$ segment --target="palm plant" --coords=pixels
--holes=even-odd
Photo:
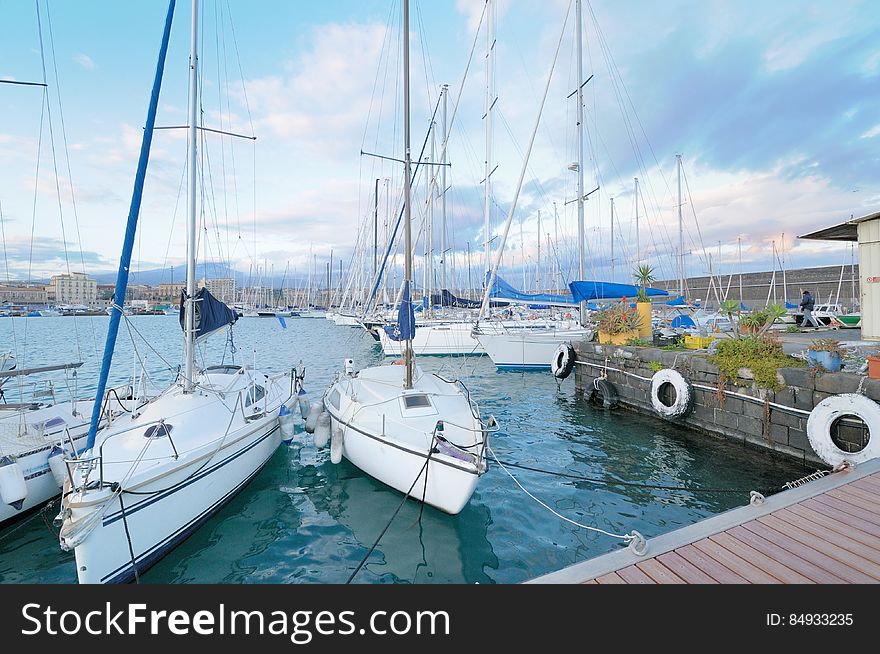
[[[634,279],[638,282],[639,288],[637,296],[637,302],[650,302],[649,298],[647,294],[647,286],[655,281],[654,272],[654,268],[647,264],[640,264],[634,269],[633,274]]]

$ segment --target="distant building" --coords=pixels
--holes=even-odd
[[[44,305],[48,303],[48,293],[44,286],[31,286],[24,285],[20,286],[0,286],[0,303],[5,303],[21,305],[25,304],[38,305]]]
[[[177,283],[163,283],[155,287],[155,295],[154,299],[160,301],[179,301],[182,292],[185,288],[185,284],[181,282]]]
[[[62,304],[94,305],[97,299],[97,282],[83,273],[74,272],[67,274],[56,275],[52,277],[50,287],[47,291],[55,303]]]
[[[212,295],[224,303],[231,304],[235,302],[236,283],[234,278],[215,278],[213,279],[203,279],[198,282],[198,288],[207,287]]]

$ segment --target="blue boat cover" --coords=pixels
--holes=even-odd
[[[398,313],[398,321],[394,324],[383,327],[390,340],[399,341],[411,340],[414,336],[416,327],[413,304],[411,298],[409,281],[405,280],[400,307]]]
[[[595,281],[576,281],[568,284],[575,302],[621,298],[637,298],[640,287],[636,285]],[[668,296],[668,292],[661,289],[647,288],[646,291],[649,298]]]
[[[561,295],[541,293],[533,294],[524,293],[514,288],[508,283],[496,275],[494,283],[489,296],[509,301],[530,304],[560,305],[573,306],[578,303],[569,295]],[[486,283],[488,283],[491,273],[487,273]]]
[[[224,303],[216,299],[204,286],[195,293],[193,305],[195,307],[194,328],[197,340],[203,339],[224,326],[235,323],[238,318],[238,314]],[[185,330],[185,303],[186,295],[184,290],[181,295],[179,319],[181,328]]]
[[[673,328],[691,328],[696,327],[695,321],[689,316],[685,315],[679,315],[672,319],[670,326]]]

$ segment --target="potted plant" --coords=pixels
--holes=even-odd
[[[600,344],[624,345],[628,340],[638,338],[641,318],[638,312],[631,309],[624,297],[622,302],[614,305],[595,315],[598,325],[598,336]]]
[[[813,340],[808,350],[808,361],[814,367],[820,366],[830,372],[837,372],[841,369],[842,365],[841,361],[843,348],[838,340],[827,338]]]
[[[653,274],[654,268],[646,264],[640,264],[635,269],[633,275],[639,286],[636,306],[641,322],[638,333],[638,338],[651,338],[652,334],[652,309],[650,300],[647,293],[647,286],[655,281]]]

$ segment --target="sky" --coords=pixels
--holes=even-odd
[[[651,264],[658,278],[676,278],[680,207],[686,271],[691,275],[799,267],[850,264],[850,246],[801,240],[796,236],[880,209],[880,14],[872,1],[701,1],[595,0],[584,4],[584,155],[586,278],[630,281],[635,264]],[[201,125],[257,138],[253,140],[201,132],[200,260],[230,266],[251,278],[326,279],[327,264],[373,272],[373,213],[380,249],[400,210],[403,150],[401,0],[203,0],[201,8]],[[412,0],[410,32],[413,159],[430,157],[429,125],[442,85],[447,83],[448,151],[445,240],[438,196],[429,204],[425,170],[438,171],[434,189],[442,188],[441,166],[424,166],[414,180],[413,223],[417,233],[432,204],[435,284],[440,284],[442,248],[450,286],[478,285],[483,271],[487,95],[492,97],[490,239],[492,258],[501,241],[534,128],[538,125],[505,244],[502,273],[521,288],[556,287],[577,278],[577,163],[575,11],[569,0],[494,0],[494,89],[486,94],[486,9],[484,0]],[[167,3],[161,0],[1,0],[0,79],[49,83],[44,87],[0,84],[0,199],[5,279],[34,279],[68,271],[114,271],[118,263]],[[155,132],[131,271],[164,270],[182,280],[185,259],[186,133],[181,129]],[[191,3],[181,0],[176,10],[156,125],[185,126]],[[443,124],[437,111],[433,160],[439,159]],[[681,158],[682,202],[678,202],[678,154]],[[633,180],[639,177],[638,222]],[[546,102],[540,102],[552,67]]]

